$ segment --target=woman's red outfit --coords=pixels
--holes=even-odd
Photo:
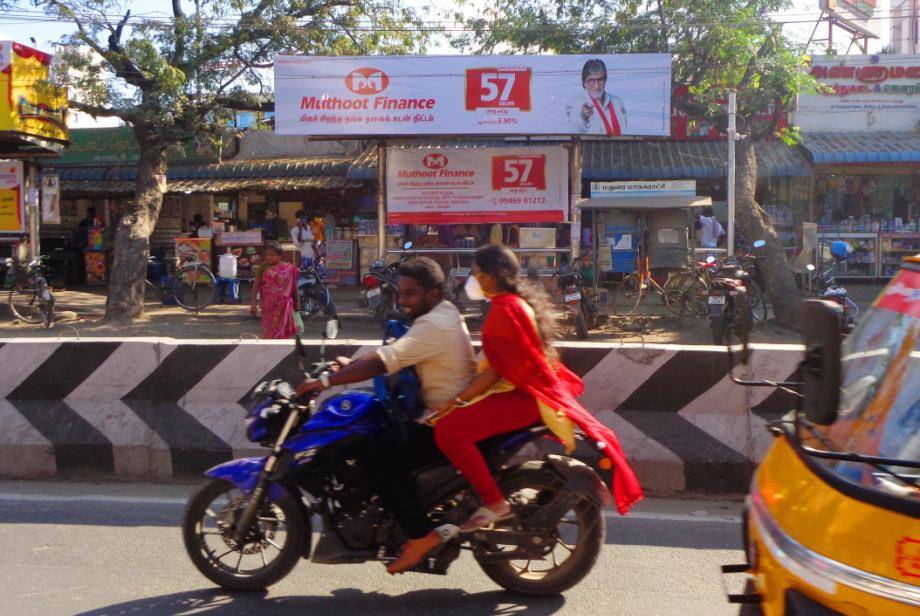
[[[550,363],[528,305],[517,294],[506,293],[493,297],[491,307],[482,331],[482,348],[488,362],[498,375],[514,387],[512,391],[493,394],[468,406],[458,408],[439,421],[435,427],[436,441],[444,453],[471,483],[485,506],[502,500],[503,496],[475,443],[493,435],[522,428],[541,421],[540,405],[563,415],[585,433],[612,464],[614,501],[620,514],[624,514],[644,496],[638,479],[626,460],[617,437],[611,429],[601,423],[576,400],[584,388],[582,380],[559,362]]]

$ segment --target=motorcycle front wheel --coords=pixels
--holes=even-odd
[[[239,545],[233,537],[236,525],[249,498],[233,484],[224,480],[213,479],[200,488],[190,499],[183,518],[183,537],[187,553],[198,570],[208,579],[222,587],[235,590],[252,590],[265,588],[283,579],[294,567],[303,553],[307,529],[300,507],[286,491],[279,499],[265,502],[243,545]]]
[[[484,572],[497,584],[510,592],[530,596],[543,596],[559,594],[579,583],[590,571],[596,562],[604,541],[605,525],[600,508],[592,501],[584,499],[563,515],[553,533],[555,543],[541,560],[482,562],[474,549],[474,554]],[[519,515],[527,509],[549,502],[562,487],[563,483],[557,474],[540,462],[527,464],[507,471],[500,481],[502,491]],[[489,546],[490,551],[514,548],[510,546]],[[496,528],[514,524],[510,521],[496,524]]]

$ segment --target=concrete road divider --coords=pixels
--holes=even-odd
[[[60,341],[41,339],[0,339],[0,477],[115,476],[125,478],[170,478],[197,475],[210,466],[241,455],[257,455],[263,451],[245,439],[243,419],[252,389],[262,380],[279,378],[296,383],[301,377],[293,344],[287,341],[178,340],[161,338]],[[563,361],[586,381],[583,403],[618,434],[629,457],[649,493],[712,492],[745,492],[755,463],[763,454],[772,438],[763,425],[795,406],[791,395],[768,388],[745,388],[730,381],[726,351],[717,347],[662,345],[612,345],[574,342],[561,345]],[[756,345],[749,368],[736,368],[738,376],[783,380],[795,373],[802,349],[793,345]],[[327,347],[326,357],[360,355],[377,345],[375,341],[339,341]],[[306,341],[309,362],[318,359],[319,341]]]

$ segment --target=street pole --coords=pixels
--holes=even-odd
[[[386,146],[384,141],[380,141],[377,146],[378,174],[378,205],[377,209],[378,217],[378,258],[385,260],[386,256],[387,240],[386,217]]]
[[[732,256],[734,252],[735,236],[735,183],[736,167],[735,152],[736,130],[736,118],[737,106],[736,93],[733,89],[728,91],[728,163],[727,198],[727,255]]]
[[[581,213],[576,204],[581,195],[581,175],[582,169],[580,143],[576,138],[570,146],[569,172],[570,186],[570,224],[571,264],[574,268],[576,259],[580,256],[581,228]]]
[[[28,211],[29,231],[30,262],[40,256],[40,205],[38,196],[39,190],[39,185],[37,177],[37,165],[33,159],[28,162],[28,180],[26,183],[26,195]]]

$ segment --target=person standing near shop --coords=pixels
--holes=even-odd
[[[96,216],[96,211],[93,206],[89,206],[86,210],[86,216],[78,224],[77,229],[74,234],[73,248],[75,259],[75,282],[82,285],[86,285],[86,271],[85,256],[89,243],[89,232],[97,225]]]
[[[283,261],[283,248],[276,242],[268,242],[265,251],[265,263],[257,270],[252,295],[250,310],[251,315],[256,317],[261,307],[262,321],[262,339],[287,339],[293,337],[298,330],[295,313],[300,311],[300,300],[297,288],[297,269],[293,264]]]
[[[726,232],[720,223],[715,217],[714,213],[711,207],[707,207],[703,211],[699,218],[699,240],[701,248],[716,248],[721,237],[725,236]]]
[[[314,246],[313,248],[314,236],[311,227],[304,211],[300,210],[295,213],[296,219],[295,225],[291,228],[290,233],[291,240],[297,247],[300,253],[302,266],[306,267],[312,263],[314,256]]]

